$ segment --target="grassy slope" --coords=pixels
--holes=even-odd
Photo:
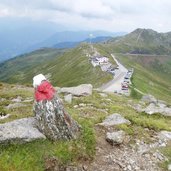
[[[138,113],[130,107],[130,97],[122,97],[112,94],[105,98],[100,96],[97,92],[93,92],[93,96],[74,98],[72,104],[65,104],[65,108],[72,116],[76,120],[82,125],[82,133],[79,139],[71,141],[63,142],[57,142],[53,143],[47,140],[45,141],[37,141],[21,145],[0,145],[0,170],[3,171],[11,170],[16,171],[22,171],[20,170],[31,171],[29,170],[41,171],[45,170],[46,159],[53,157],[57,157],[61,162],[67,164],[74,163],[77,165],[79,162],[92,161],[95,154],[95,150],[96,146],[95,139],[98,138],[95,134],[95,125],[100,122],[108,115],[115,113],[119,113],[131,121],[132,125],[121,125],[115,130],[121,129],[131,136],[132,142],[134,144],[134,140],[138,138],[144,142],[148,142],[150,138],[151,134],[143,128],[148,128],[153,131],[166,130],[171,130],[171,120],[170,118],[158,115],[146,115],[142,113]],[[1,89],[0,93],[1,97],[5,98],[5,101],[1,102],[1,106],[4,107],[8,104],[11,103],[11,99],[16,98],[19,94],[23,99],[28,98],[32,98],[33,92],[26,87],[17,86],[13,85],[5,85],[1,84],[0,89]],[[28,116],[32,116],[32,101],[27,107],[28,109],[25,107],[21,107],[16,110],[8,111],[6,112],[11,114],[10,118],[3,121],[4,122],[11,120]],[[78,108],[72,107],[81,103],[88,104],[92,104],[92,107]],[[170,146],[167,146],[167,150],[170,150]]]
[[[39,72],[39,68],[40,68],[42,64],[46,63],[52,60],[64,52],[64,50],[55,49],[51,49],[45,48],[46,49],[42,49],[29,53],[30,54],[25,54],[18,57],[12,59],[4,63],[1,63],[0,66],[0,80],[5,82],[12,83],[31,83],[32,77],[35,74]]]
[[[67,51],[61,55],[61,50],[56,50],[52,49],[36,51],[30,54],[13,59],[9,61],[4,64],[1,64],[0,71],[0,80],[5,81],[10,83],[14,83],[31,84],[32,82],[32,77],[37,74],[41,73],[46,74],[44,75],[48,74],[52,77],[50,79],[55,86],[74,86],[85,83],[90,83],[97,87],[113,78],[110,74],[101,71],[100,67],[94,68],[91,64],[88,57],[85,55],[91,51],[91,50],[88,44],[83,44],[75,48]],[[103,51],[100,52],[104,55]]]
[[[116,54],[117,57],[121,62],[122,63],[129,68],[134,68],[135,70],[133,77],[133,83],[135,87],[145,93],[147,93],[151,94],[160,99],[162,99],[170,103],[171,105],[171,76],[170,78],[171,70],[171,57],[169,56],[151,56],[143,55],[139,56],[135,55],[128,55]]]
[[[164,54],[170,54],[171,50],[170,47],[171,38],[171,34],[169,33],[158,33],[155,31],[148,29],[136,29],[136,30],[120,38],[116,39],[115,38],[108,41],[106,45],[108,48],[112,50],[112,52],[123,53],[131,53],[138,54],[136,53],[145,54],[159,54],[157,55]]]
[[[54,61],[49,65],[46,67],[48,68],[47,73],[52,73],[52,79],[51,79],[54,84],[58,86],[73,86],[78,85],[84,83],[90,83],[97,87],[113,78],[110,74],[101,71],[100,67],[96,67],[94,68],[90,62],[88,56],[87,58],[86,53],[89,53],[90,50],[88,45],[87,44],[83,44],[83,45],[69,51],[55,61]]]

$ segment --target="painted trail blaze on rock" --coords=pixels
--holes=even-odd
[[[48,139],[55,140],[68,140],[77,137],[80,129],[80,127],[77,122],[73,120],[70,116],[65,110],[63,104],[61,100],[55,92],[54,88],[53,87],[49,82],[45,81],[44,80],[41,84],[36,87],[35,92],[35,96],[34,111],[36,118],[37,122],[37,126],[40,132],[42,132]]]
[[[35,97],[36,101],[46,100],[50,100],[54,97],[55,93],[55,89],[53,87],[48,81],[45,81],[41,83],[37,88],[35,92]]]

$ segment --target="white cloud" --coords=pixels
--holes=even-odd
[[[89,29],[117,31],[130,31],[137,28],[137,27],[150,28],[154,29],[158,31],[171,31],[171,24],[170,20],[171,10],[171,0],[152,0],[154,1],[144,0],[140,1],[134,0],[12,0],[0,0],[0,17],[4,17],[8,16],[13,17],[27,17],[31,18],[35,20],[43,20],[50,21],[62,24],[69,27],[71,26],[76,28],[83,29]]]

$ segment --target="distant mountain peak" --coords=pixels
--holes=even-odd
[[[171,51],[171,34],[170,32],[166,33],[158,33],[158,32],[151,29],[138,28],[132,32],[120,38],[116,39],[112,39],[107,42],[110,44],[112,44],[112,48],[120,53],[141,54],[149,54],[166,55],[170,55]]]
[[[158,34],[158,32],[152,29],[138,28],[137,29],[130,33],[130,34],[133,33],[141,33],[144,32],[142,33],[154,34]]]

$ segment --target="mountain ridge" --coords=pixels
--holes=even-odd
[[[169,55],[171,52],[171,32],[163,33],[159,33],[151,29],[141,29],[139,28],[126,35],[116,39],[115,38],[108,41],[107,42],[107,46],[110,46],[108,47],[113,48],[113,51],[124,53],[137,54],[148,54],[165,55]]]

